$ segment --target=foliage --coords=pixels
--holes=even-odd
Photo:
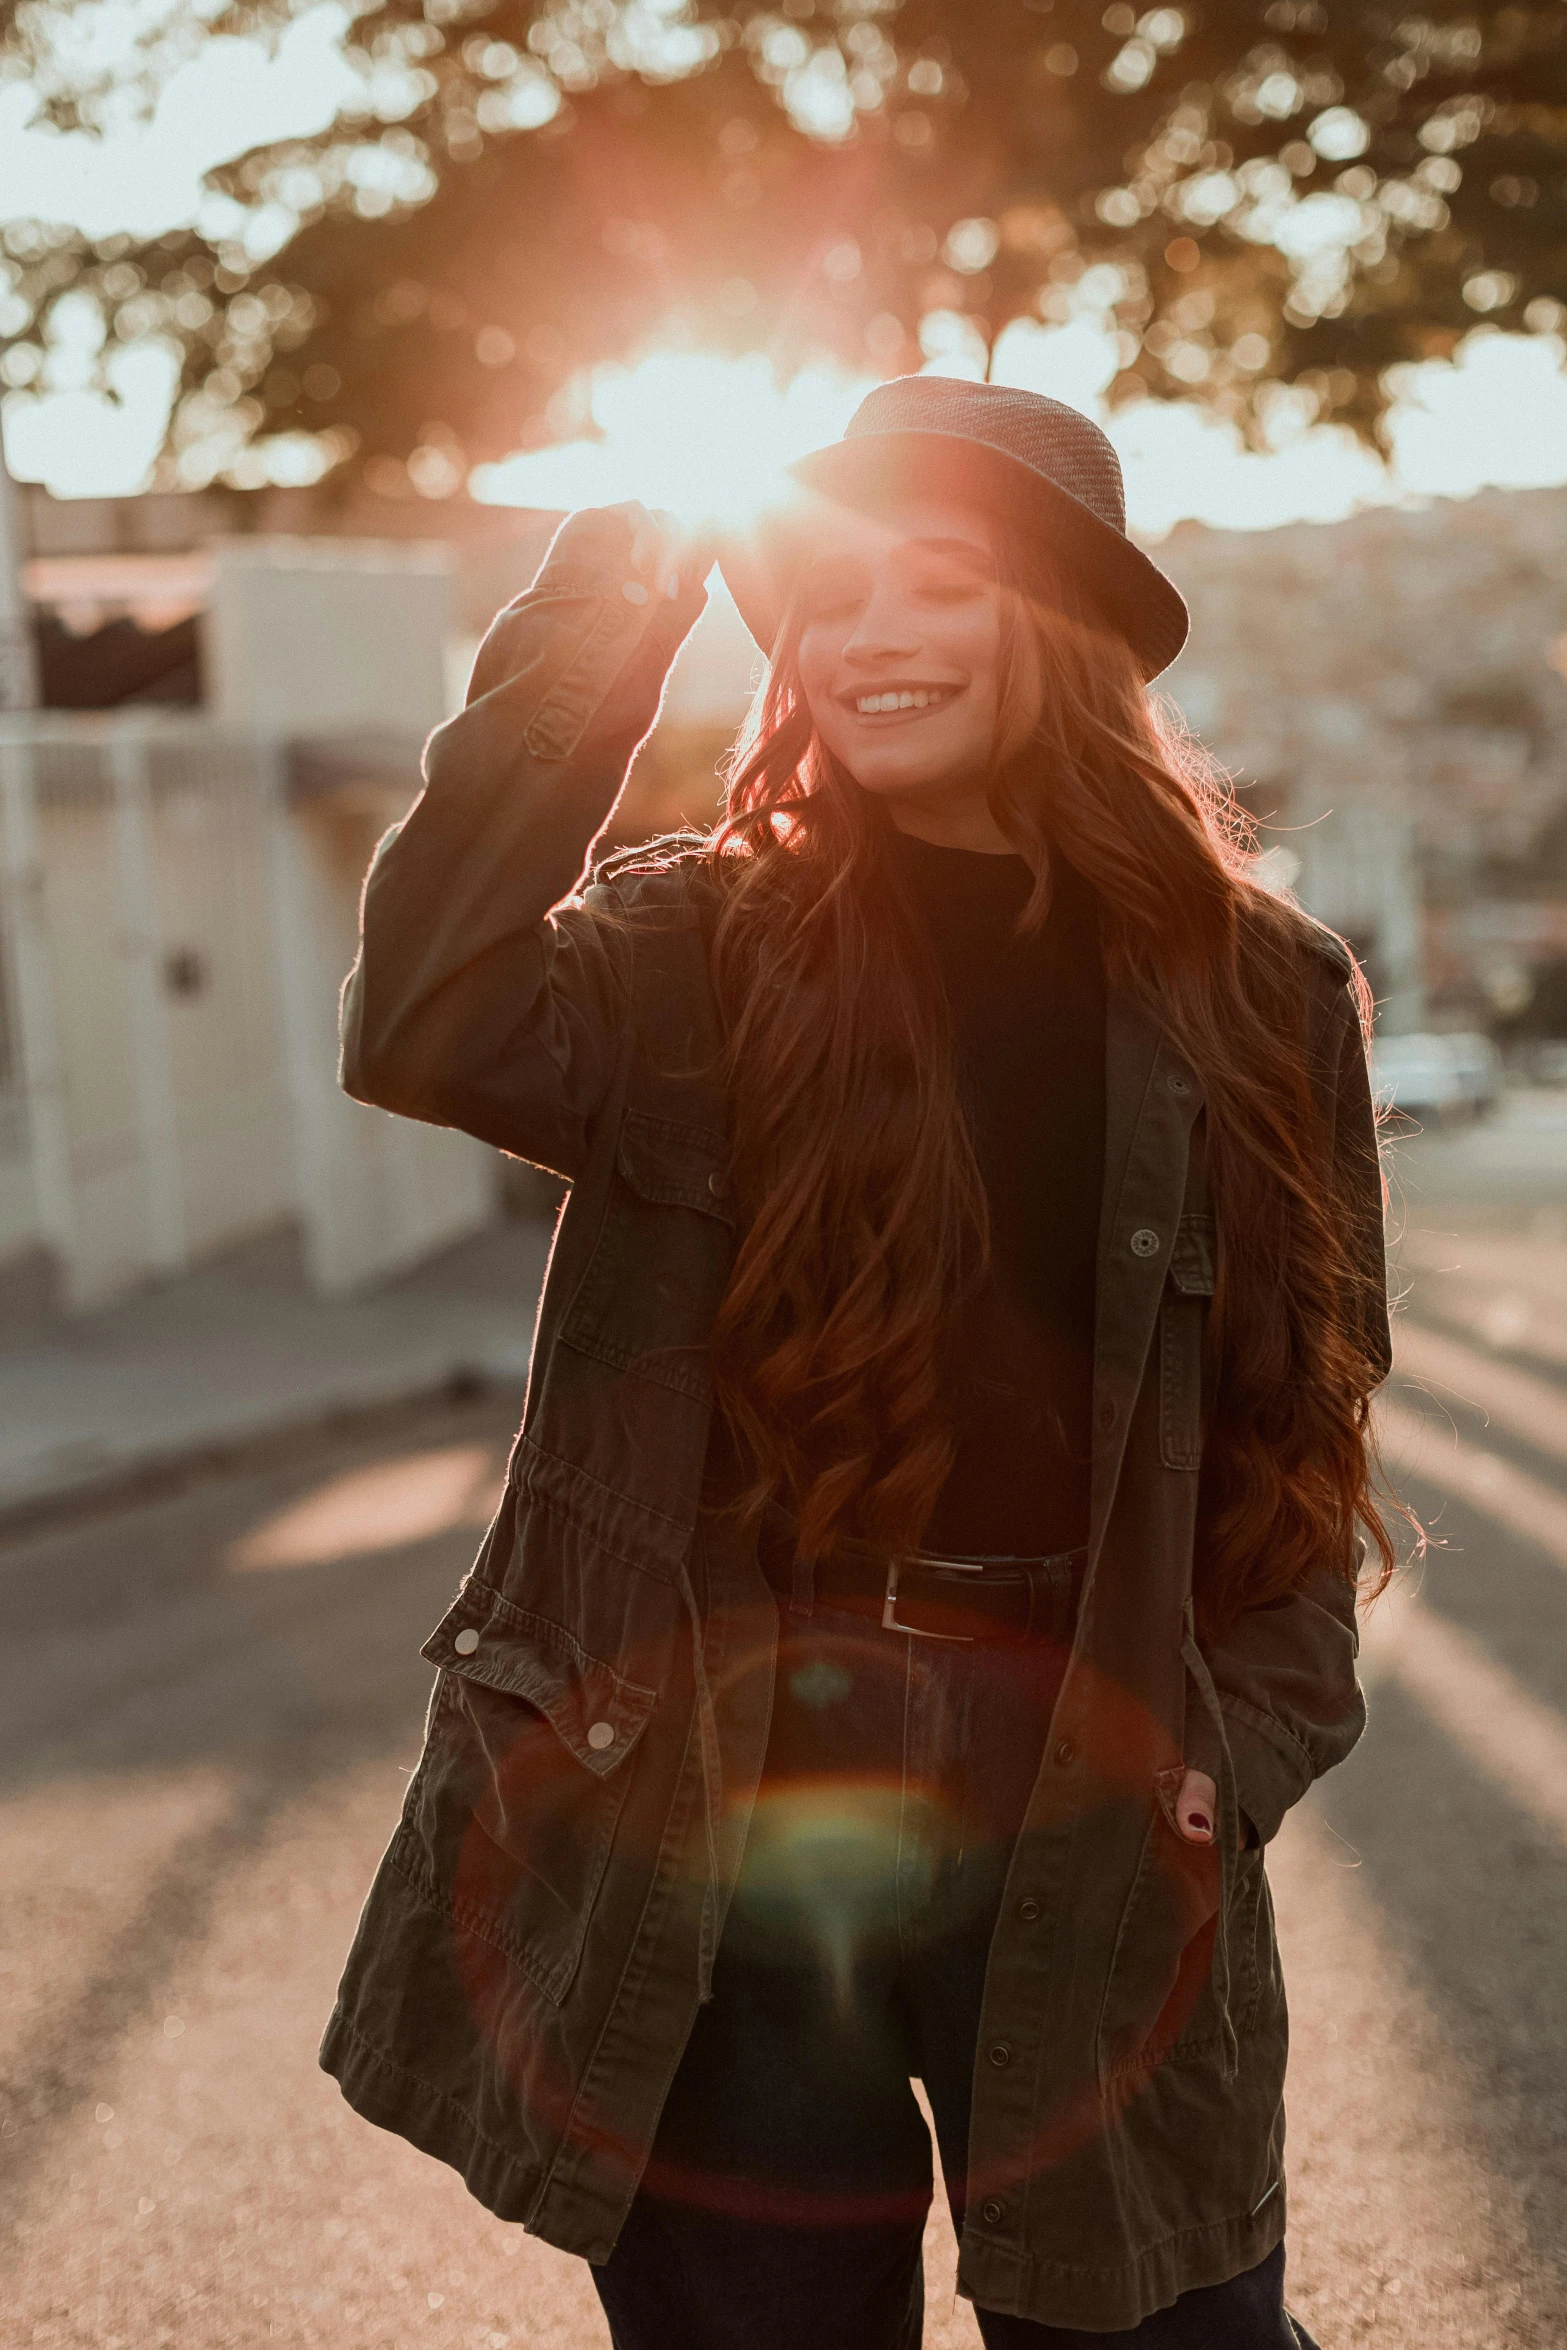
[[[1011,318],[1104,314],[1118,331],[1121,372],[1110,395],[1200,394],[1266,438],[1281,384],[1298,387],[1293,405],[1374,430],[1394,363],[1446,353],[1479,320],[1556,330],[1567,314],[1567,4],[1396,11],[1311,0],[1224,0],[1144,11],[1063,0],[783,0],[771,7],[690,0],[382,0],[352,25],[358,96],[323,136],[256,151],[216,174],[198,224],[140,250],[17,224],[6,235],[14,274],[8,380],[36,373],[59,295],[92,296],[116,337],[173,335],[185,355],[170,478],[258,480],[295,461],[304,477],[349,453],[433,497],[458,487],[469,462],[571,431],[581,369],[675,334],[718,348],[767,347],[785,372],[812,350],[887,374],[942,350],[983,352]],[[58,66],[58,9],[13,12],[9,63],[32,67],[59,122],[100,122],[126,101],[123,64],[112,89]],[[189,16],[156,19],[139,67],[152,91],[201,29]],[[222,14],[196,0],[208,26],[266,23],[268,0]]]

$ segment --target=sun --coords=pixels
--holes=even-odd
[[[780,388],[768,358],[759,352],[733,359],[708,352],[652,352],[629,366],[602,366],[591,377],[590,412],[597,436],[476,467],[469,486],[477,501],[562,511],[632,499],[673,512],[692,528],[738,530],[788,493],[787,464],[808,450],[836,439],[871,383],[823,363],[806,367]]]

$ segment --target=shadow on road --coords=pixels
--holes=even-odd
[[[0,1804],[52,1787],[78,1790],[84,1807],[104,1783],[216,1765],[233,1790],[228,1803],[162,1852],[130,1914],[95,1955],[87,1976],[13,2059],[4,2100],[10,2125],[0,2137],[0,2189],[15,2188],[91,2094],[109,2049],[151,2012],[183,1953],[202,1940],[220,1890],[260,1845],[277,1813],[321,1781],[381,1756],[415,1759],[432,1674],[418,1651],[477,1547],[480,1518],[499,1495],[512,1423],[510,1410],[491,1401],[430,1410],[374,1440],[304,1449],[292,1466],[243,1476],[0,1550]],[[247,1537],[353,1472],[461,1446],[475,1447],[482,1474],[473,1501],[437,1532],[326,1561],[248,1572],[234,1563]]]
[[[1390,1680],[1376,1686],[1370,1731],[1354,1757],[1322,1787],[1321,1814],[1358,1856],[1364,1883],[1412,1976],[1424,1988],[1457,2066],[1474,2082],[1478,2166],[1513,2185],[1540,2268],[1525,2291],[1545,2293],[1544,2278],[1560,2280],[1548,2306],[1531,2313],[1551,2341],[1567,2295],[1567,2040],[1561,2029],[1562,1950],[1567,1949],[1567,1872],[1560,1847],[1545,1828],[1527,1819],[1438,1731],[1406,1691]]]

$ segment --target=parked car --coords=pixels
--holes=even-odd
[[[1404,1118],[1445,1125],[1481,1115],[1495,1108],[1502,1086],[1502,1062],[1494,1042],[1480,1033],[1421,1033],[1375,1038],[1372,1051],[1372,1080],[1378,1101]]]

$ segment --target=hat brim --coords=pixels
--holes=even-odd
[[[808,491],[848,506],[873,505],[892,493],[957,494],[1060,553],[1099,609],[1131,646],[1148,682],[1160,674],[1179,654],[1189,630],[1189,613],[1179,591],[1138,546],[1024,461],[973,437],[922,430],[900,430],[853,435],[799,459],[787,469],[794,482]],[[744,620],[763,653],[771,653],[801,551],[799,532],[763,523],[749,544],[725,547],[719,565]]]

